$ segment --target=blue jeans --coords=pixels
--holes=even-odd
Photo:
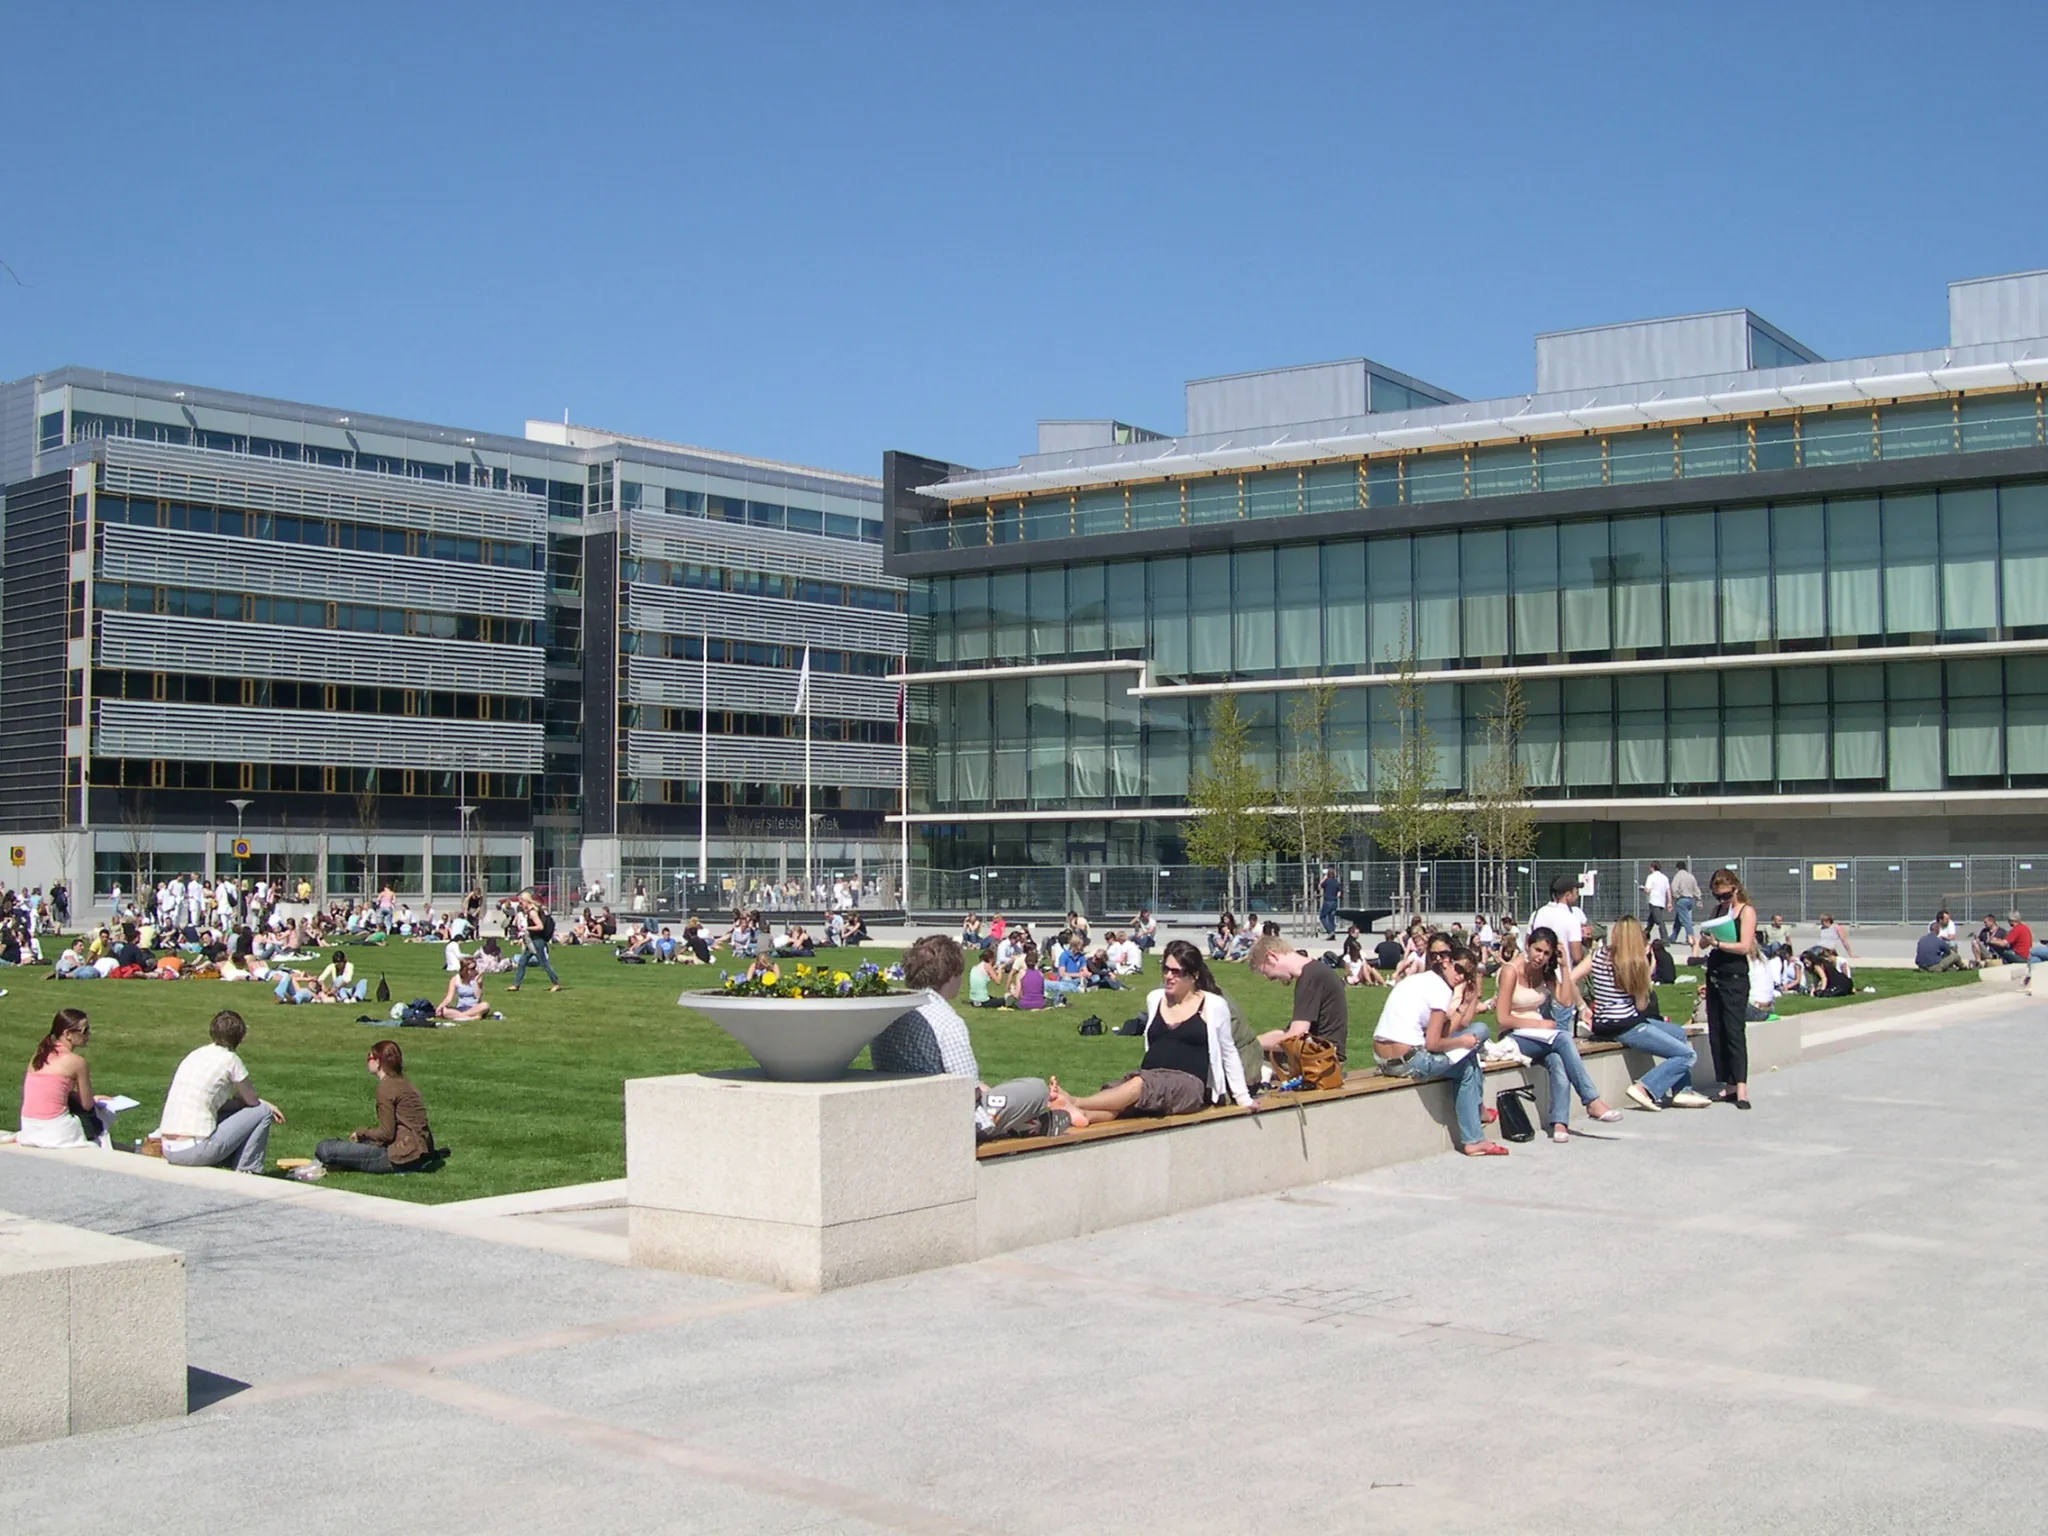
[[[534,963],[544,970],[553,984],[560,986],[560,980],[551,963],[546,942],[530,938],[522,948],[518,958],[514,986],[522,986],[529,966]]]
[[[1691,938],[1695,932],[1694,914],[1696,905],[1695,898],[1687,896],[1677,898],[1675,906],[1675,918],[1673,928],[1675,938]]]
[[[1640,1078],[1640,1085],[1660,1104],[1667,1102],[1676,1091],[1688,1085],[1698,1055],[1685,1036],[1682,1026],[1658,1020],[1644,1020],[1617,1037],[1624,1046],[1661,1059]]]
[[[1571,1091],[1575,1091],[1583,1103],[1589,1105],[1600,1096],[1584,1066],[1572,1035],[1569,1016],[1576,1012],[1570,1008],[1559,1008],[1568,1017],[1560,1019],[1557,1034],[1547,1042],[1519,1034],[1513,1036],[1516,1047],[1534,1063],[1543,1065],[1548,1073],[1550,1090],[1549,1124],[1568,1124]]]
[[[296,987],[289,972],[279,975],[274,994],[280,1002],[299,1004],[307,1004],[312,1002],[314,994],[308,989]]]
[[[1327,937],[1335,938],[1336,930],[1337,904],[1333,901],[1325,901],[1319,912],[1319,919]]]
[[[1482,1138],[1481,1113],[1483,1094],[1483,1064],[1476,1046],[1460,1060],[1453,1062],[1447,1054],[1418,1049],[1400,1062],[1380,1062],[1378,1070],[1382,1075],[1418,1082],[1455,1079],[1455,1111],[1457,1144],[1461,1149],[1479,1142]],[[1468,1028],[1483,1042],[1490,1033],[1489,1026],[1476,1022]]]

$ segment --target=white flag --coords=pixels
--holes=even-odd
[[[810,653],[808,645],[805,649],[798,677],[796,696],[793,713],[802,714],[807,710],[810,676]]]

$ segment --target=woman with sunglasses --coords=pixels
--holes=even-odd
[[[1247,1109],[1255,1108],[1233,1033],[1230,1008],[1199,950],[1190,941],[1175,939],[1165,945],[1162,958],[1163,987],[1150,993],[1146,1002],[1145,1052],[1139,1068],[1094,1094],[1076,1100],[1052,1080],[1048,1104],[1068,1114],[1076,1127],[1126,1116],[1160,1116],[1186,1114],[1228,1099]]]
[[[1576,1049],[1570,1015],[1560,1016],[1559,1002],[1576,1000],[1575,990],[1567,999],[1558,996],[1570,983],[1560,974],[1561,940],[1547,927],[1532,928],[1522,954],[1501,967],[1494,1007],[1502,1035],[1512,1034],[1515,1046],[1527,1059],[1546,1068],[1550,1086],[1550,1131],[1553,1142],[1567,1144],[1570,1094],[1576,1092],[1595,1121],[1617,1124],[1624,1117],[1601,1098]]]
[[[91,1073],[83,1052],[92,1035],[87,1014],[79,1009],[58,1009],[48,1032],[38,1043],[25,1077],[17,1145],[44,1148],[84,1147],[103,1140],[112,1124],[93,1092]]]
[[[1708,885],[1717,905],[1707,924],[1734,917],[1735,938],[1708,938],[1703,931],[1693,935],[1693,955],[1706,954],[1704,991],[1709,1043],[1717,1081],[1722,1085],[1715,1101],[1732,1103],[1739,1109],[1748,1110],[1746,1028],[1750,989],[1748,959],[1756,950],[1757,914],[1735,871],[1725,868],[1714,871]]]
[[[1446,938],[1438,936],[1429,941],[1424,954],[1425,970],[1394,985],[1375,1030],[1374,1049],[1380,1074],[1417,1082],[1450,1079],[1455,1082],[1456,1138],[1458,1149],[1467,1156],[1507,1156],[1507,1147],[1482,1139],[1483,1068],[1478,1049],[1490,1035],[1489,1027],[1475,1020],[1481,1001],[1476,964]]]

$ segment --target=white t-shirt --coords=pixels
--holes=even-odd
[[[1115,971],[1121,974],[1132,974],[1143,968],[1143,951],[1133,942],[1127,939],[1107,948],[1107,957]]]
[[[1652,870],[1646,879],[1643,886],[1647,904],[1653,908],[1664,908],[1671,906],[1671,881],[1661,870]]]
[[[160,1133],[166,1140],[203,1139],[215,1132],[219,1110],[232,1096],[233,1087],[248,1080],[248,1072],[236,1053],[211,1042],[189,1053],[178,1067],[166,1098]]]
[[[1583,924],[1576,909],[1557,902],[1552,902],[1538,909],[1531,917],[1526,932],[1532,935],[1537,928],[1549,928],[1563,945],[1583,944],[1584,932]]]
[[[1422,972],[1408,977],[1395,985],[1387,998],[1374,1033],[1375,1039],[1397,1044],[1420,1046],[1425,1043],[1425,1032],[1431,1013],[1439,1011],[1450,1013],[1455,996],[1449,984],[1435,972]]]

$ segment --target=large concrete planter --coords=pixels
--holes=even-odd
[[[855,1056],[892,1021],[923,1002],[923,993],[905,992],[880,996],[803,999],[736,997],[720,992],[684,991],[678,1005],[703,1013],[747,1049],[771,1081],[822,1082],[840,1078]]]

